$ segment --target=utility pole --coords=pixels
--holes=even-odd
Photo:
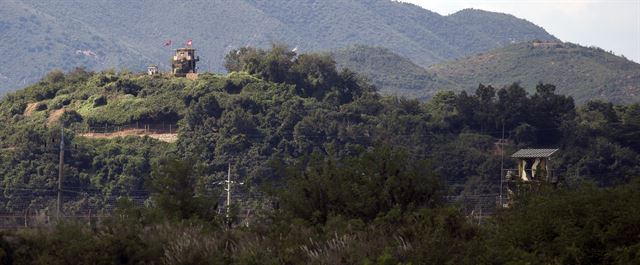
[[[227,220],[229,219],[230,215],[230,210],[231,192],[231,162],[229,162],[228,166],[228,170],[227,189],[226,187],[227,195],[226,216]]]
[[[504,145],[506,144],[504,141],[505,134],[504,119],[502,121],[502,134],[500,142],[501,159],[500,180],[500,196],[499,194],[500,207],[504,206],[503,201],[503,195],[504,175]]]
[[[57,208],[56,206],[57,220],[59,221],[61,220],[62,200],[62,185],[64,170],[64,147],[65,149],[64,140],[64,129],[61,125],[61,130],[60,128],[61,134],[60,148],[59,159],[59,172],[58,179],[57,200]]]

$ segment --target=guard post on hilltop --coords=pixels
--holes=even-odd
[[[172,59],[172,71],[175,76],[182,77],[189,77],[189,75],[193,76],[197,76],[197,68],[196,64],[199,60],[195,53],[196,50],[191,46],[192,42],[190,39],[187,43],[187,47],[177,49],[175,54]]]
[[[147,70],[147,74],[150,75],[157,75],[159,73],[158,66],[154,64],[152,64],[148,66]]]

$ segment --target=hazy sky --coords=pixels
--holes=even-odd
[[[532,22],[542,27],[561,40],[580,44],[584,46],[596,46],[626,57],[640,63],[640,0],[500,0],[402,0],[402,1],[416,4],[443,15],[447,15],[465,8],[472,8],[511,14]]]

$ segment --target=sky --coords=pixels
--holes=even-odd
[[[542,27],[562,41],[575,43],[585,46],[596,46],[640,63],[640,0],[500,0],[400,0],[404,2],[412,3],[443,15],[447,15],[466,8],[471,8],[511,14],[517,17],[522,18]]]

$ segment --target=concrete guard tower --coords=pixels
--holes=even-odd
[[[176,54],[172,59],[172,71],[175,76],[184,77],[190,74],[197,74],[197,68],[196,63],[200,60],[195,54],[195,50],[189,45],[185,48],[180,48],[176,50]]]
[[[518,179],[525,182],[532,181],[538,181],[542,180],[553,183],[557,182],[557,179],[555,179],[549,166],[549,162],[552,155],[560,149],[520,149],[510,157],[518,159],[518,166],[517,173]]]
[[[522,149],[510,156],[518,160],[518,169],[508,169],[501,182],[500,201],[500,205],[507,208],[511,206],[514,201],[514,197],[518,192],[535,190],[541,183],[548,183],[554,185],[558,183],[558,177],[554,175],[550,165],[551,156],[556,153],[559,149]],[[503,200],[503,195],[506,195],[506,201]]]

